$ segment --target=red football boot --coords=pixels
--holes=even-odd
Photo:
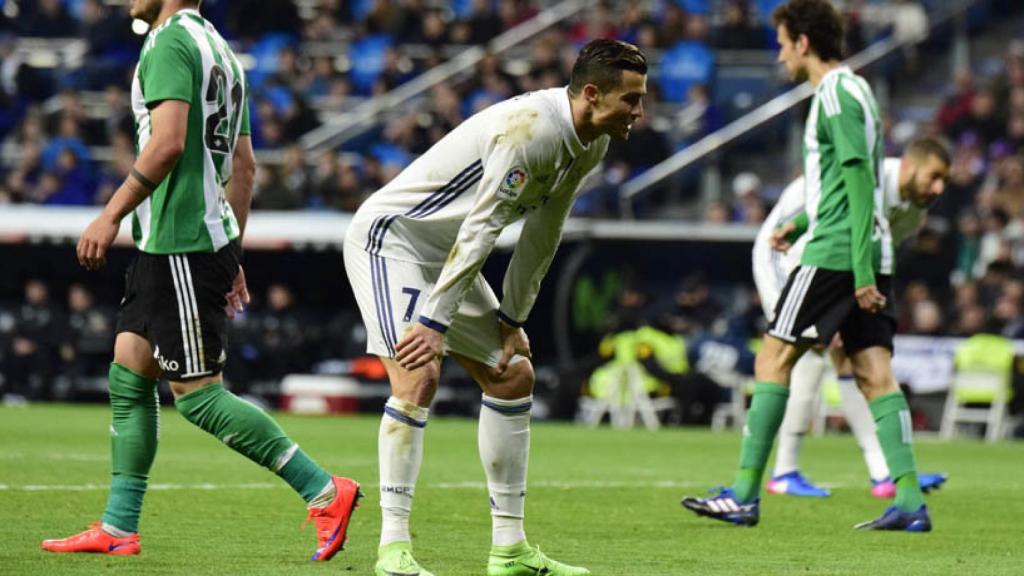
[[[332,479],[336,490],[336,496],[328,505],[318,508],[309,508],[309,515],[306,522],[314,521],[317,529],[318,548],[310,558],[315,561],[328,561],[339,551],[343,549],[347,536],[347,531],[352,513],[358,506],[358,501],[363,495],[356,481],[335,475]]]
[[[50,539],[42,541],[42,548],[48,551],[70,553],[80,552],[97,553],[113,555],[137,555],[140,551],[139,534],[132,534],[126,537],[120,538],[110,535],[102,530],[101,523],[98,521],[91,524],[88,530],[64,539]]]

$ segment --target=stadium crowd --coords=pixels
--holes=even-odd
[[[448,59],[468,45],[484,43],[533,17],[551,2],[524,0],[357,0],[302,0],[268,3],[257,0],[203,0],[203,13],[249,56],[253,140],[264,161],[257,175],[255,209],[354,211],[367,196],[474,111],[517,93],[566,84],[575,47],[598,35],[635,42],[653,57],[648,115],[634,130],[630,141],[612,146],[596,190],[582,197],[576,211],[583,215],[614,215],[617,185],[732,119],[714,93],[714,64],[723,50],[772,50],[775,41],[767,19],[773,0],[682,0],[659,2],[608,1],[548,29],[518,49],[484,56],[470,73],[436,85],[410,107],[386,116],[377,128],[339,150],[309,152],[296,142],[327,119],[352,109]],[[93,205],[104,204],[129,171],[135,154],[128,88],[142,38],[133,33],[124,6],[99,0],[6,0],[0,15],[0,204]],[[1024,43],[1012,42],[999,62],[959,71],[933,121],[921,123],[917,131],[943,134],[953,145],[953,163],[947,192],[932,210],[926,228],[899,253],[901,333],[963,335],[986,331],[1024,339],[1024,48]],[[5,302],[0,313],[0,371],[8,383],[30,381],[24,374],[41,374],[24,394],[35,398],[59,373],[86,374],[105,364],[114,311],[96,303],[85,286],[71,286],[65,306],[49,296],[45,282],[28,282],[22,301]],[[240,321],[234,358],[253,359],[228,365],[261,373],[296,369],[300,366],[270,366],[278,356],[309,369],[323,351],[347,341],[348,319],[321,334],[286,334],[289,318],[323,314],[295,303],[286,286],[268,287],[266,302]],[[752,298],[732,298],[746,287],[712,287],[699,275],[686,279],[675,293],[624,295],[636,309],[627,312],[689,336],[761,320]],[[700,213],[706,222],[759,224],[770,207],[772,189],[751,172],[735,175],[725,201],[707,203]],[[848,47],[854,51],[878,32],[861,3],[847,3]],[[42,49],[56,57],[53,63],[33,56],[23,43],[29,38],[48,38]],[[314,337],[310,356],[270,352]],[[61,39],[84,40],[84,52],[71,58]],[[892,3],[912,12],[921,2]]]

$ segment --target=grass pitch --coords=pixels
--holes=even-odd
[[[535,423],[533,429],[527,521],[528,536],[554,558],[589,567],[595,575],[699,575],[1024,574],[1024,444],[918,441],[917,456],[922,470],[951,472],[950,483],[928,499],[935,526],[933,534],[869,533],[851,531],[852,524],[878,516],[885,504],[870,498],[865,468],[853,439],[846,436],[807,439],[803,456],[804,470],[811,478],[834,485],[833,496],[824,500],[766,496],[760,526],[752,529],[733,527],[697,517],[678,506],[679,498],[731,480],[738,453],[739,436],[683,428],[658,432],[591,429],[561,424]],[[313,528],[299,529],[305,515],[303,503],[284,483],[187,423],[173,410],[162,411],[160,446],[141,522],[142,554],[133,558],[51,554],[39,549],[42,538],[70,536],[102,514],[109,477],[107,407],[37,405],[26,408],[0,408],[0,574],[190,574],[372,574],[380,522],[376,493],[376,444],[378,417],[299,417],[278,414],[280,424],[316,459],[331,470],[361,480],[368,495],[354,519],[347,549],[327,564],[308,562],[315,543]],[[430,422],[412,522],[417,559],[439,576],[484,574],[490,535],[487,496],[476,447],[476,424],[472,420],[435,418]]]

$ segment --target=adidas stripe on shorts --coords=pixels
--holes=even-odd
[[[776,305],[767,334],[791,343],[828,345],[838,331],[848,354],[874,346],[880,346],[892,350],[896,323],[895,309],[890,276],[876,275],[878,290],[887,297],[886,307],[880,312],[872,313],[860,309],[855,299],[854,276],[852,272],[829,270],[801,264],[792,271]]]

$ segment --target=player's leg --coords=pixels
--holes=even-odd
[[[862,451],[872,484],[872,494],[878,497],[891,497],[895,495],[895,485],[891,482],[884,454],[878,440],[873,416],[867,402],[857,386],[849,360],[841,347],[833,347],[830,351],[833,363],[836,368],[842,409],[847,422]]]
[[[42,545],[45,550],[60,552],[95,552],[119,555],[130,555],[139,553],[139,519],[148,481],[148,475],[157,450],[159,422],[159,404],[156,387],[161,371],[154,358],[151,344],[143,335],[147,328],[146,299],[151,271],[151,257],[139,253],[128,269],[124,296],[119,313],[113,360],[108,373],[108,384],[111,407],[111,487],[102,519],[84,532],[66,539],[44,541]]]
[[[767,485],[767,490],[772,493],[802,496],[823,497],[829,495],[829,491],[816,486],[800,472],[799,454],[803,438],[809,430],[812,419],[818,407],[819,393],[823,376],[827,367],[827,363],[822,351],[814,349],[803,355],[793,367],[790,380],[790,393],[787,403],[783,420],[778,433],[778,444],[772,478]]]
[[[918,481],[912,442],[912,426],[909,406],[893,376],[891,364],[894,332],[896,322],[888,276],[878,278],[879,289],[888,296],[887,308],[877,313],[869,313],[857,308],[844,322],[840,331],[858,386],[868,402],[875,422],[877,438],[884,454],[891,476],[897,487],[896,502],[878,519],[858,525],[858,528],[915,531],[930,531],[931,524]]]
[[[480,456],[486,472],[492,519],[492,543],[487,570],[488,576],[530,576],[543,573],[555,576],[579,576],[591,574],[587,569],[564,564],[549,558],[537,548],[527,542],[524,527],[525,503],[530,441],[530,414],[534,381],[532,365],[528,359],[516,357],[503,374],[488,363],[454,353],[453,357],[459,362],[482,388],[483,393],[478,432],[478,440]]]
[[[740,525],[754,526],[759,522],[760,486],[774,440],[784,417],[793,367],[810,346],[827,344],[853,305],[848,288],[852,274],[801,266],[793,271],[777,304],[775,313],[755,362],[755,388],[742,439],[739,467],[733,485],[708,498],[685,497],[681,505],[700,515]]]
[[[152,334],[156,355],[171,386],[177,410],[191,423],[222,441],[228,447],[279,476],[301,496],[308,506],[310,518],[317,525],[318,547],[312,556],[312,560],[328,560],[343,547],[350,517],[359,497],[359,485],[350,479],[333,476],[314,461],[286,434],[272,417],[260,408],[228,391],[222,383],[222,371],[226,358],[227,318],[225,312],[225,297],[239,268],[236,247],[230,245],[213,254],[188,254],[161,256],[166,276],[163,292],[156,292]]]
[[[563,564],[549,558],[527,542],[524,527],[525,502],[530,442],[530,425],[534,376],[531,361],[516,355],[506,370],[500,374],[496,367],[501,354],[498,317],[495,312],[499,306],[498,300],[482,276],[478,276],[463,302],[448,332],[448,343],[453,357],[461,364],[480,386],[483,392],[478,431],[479,454],[486,473],[492,518],[492,544],[487,570],[488,576],[514,576],[546,573],[555,576],[570,576],[590,574],[588,570]]]
[[[412,574],[431,576],[413,559],[409,523],[416,483],[422,460],[425,430],[429,415],[429,407],[436,391],[440,372],[440,362],[435,362],[414,371],[405,370],[393,360],[398,339],[418,318],[420,309],[440,268],[435,270],[413,263],[388,259],[367,252],[362,244],[347,239],[344,248],[345,269],[364,323],[367,335],[367,352],[381,358],[387,370],[391,386],[391,394],[386,403],[379,430],[378,447],[382,527],[375,573],[379,575],[394,574]]]
[[[415,488],[422,461],[425,429],[428,423],[429,407],[436,392],[440,373],[440,359],[413,371],[406,370],[391,358],[382,357],[391,385],[391,395],[385,406],[378,435],[378,449],[380,476],[380,500],[382,524],[376,571],[377,575],[392,574],[416,574],[430,576],[413,558],[409,525]]]

